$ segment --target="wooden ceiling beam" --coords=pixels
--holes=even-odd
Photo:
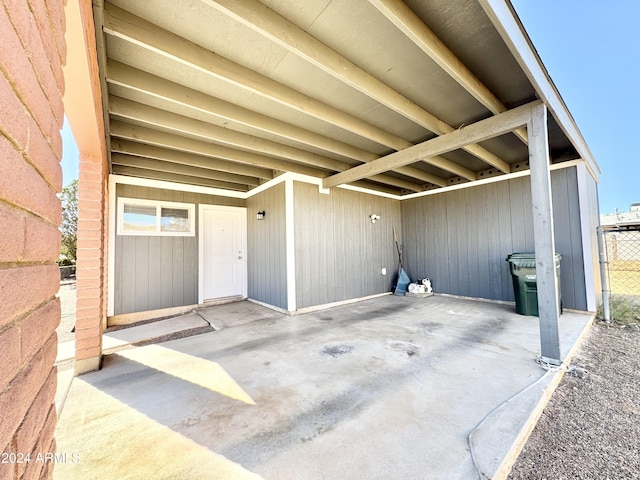
[[[408,166],[404,166],[393,170],[394,171],[413,178],[417,179],[439,186],[447,186],[447,179],[424,171],[419,169],[415,167]]]
[[[328,188],[338,185],[348,183],[405,165],[413,163],[420,158],[427,158],[433,155],[439,155],[459,148],[464,145],[484,141],[510,132],[527,124],[531,117],[533,108],[540,105],[541,101],[536,101],[478,122],[445,135],[434,138],[400,152],[396,152],[375,161],[352,168],[348,171],[336,174],[323,180],[323,188]]]
[[[221,159],[248,164],[280,171],[288,171],[321,178],[328,177],[332,173],[307,166],[279,160],[225,147],[159,131],[144,127],[129,124],[116,120],[111,120],[111,133],[113,137],[129,140],[133,142],[139,142],[153,146]],[[378,178],[379,182],[415,191],[424,191],[423,185],[386,175]],[[385,182],[383,177],[390,181]]]
[[[342,82],[348,85],[428,130],[438,135],[451,133],[455,129],[350,61],[265,5],[256,0],[247,0],[240,2],[236,0],[200,0],[274,42]],[[509,172],[509,165],[480,145],[465,145],[463,148],[473,155],[504,172]]]
[[[471,170],[445,158],[440,156],[436,156],[422,159],[423,163],[424,162],[432,165],[443,170],[450,172],[456,175],[472,181],[477,179],[477,173]]]
[[[384,130],[369,124],[358,118],[321,102],[221,56],[108,3],[105,3],[103,29],[106,34],[119,38],[143,48],[148,51],[189,67],[249,92],[271,100],[299,112],[321,120],[384,146],[399,150],[409,147],[411,143]]]
[[[167,173],[217,180],[249,186],[257,186],[261,184],[258,178],[234,174],[180,164],[147,158],[116,153],[112,153],[112,164],[117,165],[144,169]]]
[[[230,162],[213,158],[155,146],[131,141],[118,138],[112,138],[112,152],[170,162],[187,166],[219,171],[232,174],[268,180],[273,178],[273,170],[243,164],[235,162]]]
[[[158,99],[231,122],[302,144],[366,163],[381,158],[376,154],[350,145],[240,107],[200,92],[139,70],[115,61],[110,61],[108,65],[108,82]],[[470,179],[475,179],[475,175],[472,171],[441,157],[432,157],[425,162],[457,175],[462,175]],[[436,185],[445,186],[447,180],[412,167],[401,167],[397,172]]]
[[[411,181],[399,178],[386,174],[379,174],[367,177],[368,180],[370,180],[388,185],[405,189],[410,190],[414,192],[420,192],[425,190],[424,186]]]
[[[212,125],[205,122],[182,116],[117,97],[111,97],[109,103],[110,113],[118,117],[142,123],[146,126],[157,127],[174,131],[179,135],[184,134],[198,137],[207,141],[213,141],[232,148],[236,147],[306,164],[311,166],[339,172],[352,168],[350,164],[309,152]],[[425,172],[414,167],[400,167],[397,172],[440,186],[444,186],[448,183],[444,178]],[[402,188],[412,189],[418,184],[408,181],[405,185],[393,184]]]
[[[265,155],[306,164],[312,166],[335,171],[343,171],[351,167],[351,164],[293,147],[214,125],[202,121],[176,114],[121,98],[111,96],[109,102],[109,111],[113,115],[145,124],[147,126],[168,130],[180,135],[192,136],[205,141],[210,141],[231,148],[238,148]]]
[[[307,166],[284,161],[239,150],[229,148],[155,130],[149,128],[136,126],[118,121],[111,121],[111,135],[115,137],[140,142],[147,144],[209,157],[280,171],[288,171],[316,177],[323,178],[330,173]]]
[[[114,165],[113,170],[114,174],[122,175],[172,182],[182,183],[192,185],[203,186],[228,190],[241,191],[245,192],[249,190],[249,186],[198,177],[175,174],[125,166]]]
[[[107,79],[108,83],[126,88],[161,100],[170,104],[181,106],[193,111],[218,118],[224,122],[232,122],[287,140],[296,142],[352,159],[365,162],[377,159],[379,155],[316,133],[244,108],[195,90],[134,68],[116,61],[110,60],[108,64]]]
[[[484,106],[494,114],[502,113],[508,109],[499,100],[466,66],[414,12],[401,0],[369,0],[370,3],[448,74]],[[525,128],[520,128],[513,132],[526,144],[527,142],[527,133]]]
[[[348,186],[355,187],[387,193],[394,195],[402,195],[403,193],[402,191],[396,188],[380,184],[366,180],[363,180],[352,183]]]

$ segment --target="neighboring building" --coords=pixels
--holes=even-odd
[[[623,229],[629,227],[636,227],[640,228],[640,203],[632,203],[628,212],[617,212],[610,214],[602,214],[600,220],[602,227],[606,230]]]
[[[640,203],[632,203],[628,212],[618,212],[611,214],[602,215],[600,220],[602,228],[606,233],[606,249],[610,272],[610,276],[612,275],[612,266],[614,262],[640,261]],[[617,271],[621,269],[628,269],[631,274],[637,276],[635,267],[616,263],[613,271]],[[613,273],[614,281],[617,274]],[[640,283],[639,280],[634,283]],[[614,286],[618,286],[616,282]]]
[[[66,111],[80,150],[77,372],[100,368],[102,330],[107,326],[170,314],[208,302],[244,297],[290,313],[389,292],[397,262],[392,232],[395,228],[404,246],[404,262],[412,278],[431,277],[436,292],[498,300],[514,300],[506,256],[515,251],[536,251],[539,265],[543,356],[558,358],[554,251],[562,253],[562,298],[566,308],[595,311],[599,298],[596,239],[598,166],[510,5],[503,0],[335,1],[228,2],[174,1],[115,1],[81,3],[80,13],[67,16],[70,44]]]

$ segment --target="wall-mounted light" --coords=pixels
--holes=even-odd
[[[265,218],[266,214],[266,212],[264,211],[258,211],[256,214],[256,220],[263,220]]]
[[[374,213],[370,215],[371,223],[373,224],[377,223],[375,222],[381,218],[380,215]]]

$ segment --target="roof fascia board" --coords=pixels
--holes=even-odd
[[[399,197],[401,200],[405,200],[444,193],[452,191],[484,185],[513,179],[528,176],[530,175],[530,170],[528,169],[512,173],[488,178],[472,182],[464,183],[427,191],[417,193],[413,194],[409,194]],[[551,171],[574,167],[577,165],[585,163],[582,159],[574,160],[550,165],[549,167]]]
[[[511,52],[538,94],[558,121],[561,128],[576,148],[581,157],[585,160],[589,172],[598,183],[601,172],[597,163],[569,110],[557,89],[511,4],[506,0],[479,0],[479,2]]]
[[[106,142],[103,105],[104,93],[98,69],[99,59],[99,50],[96,46],[96,40],[99,48],[100,34],[96,38],[92,6],[90,1],[67,2],[65,9],[66,40],[68,48],[66,64],[62,67],[66,86],[63,97],[65,114],[74,136],[80,154],[104,158],[108,158],[108,150]]]
[[[241,192],[219,189],[215,188],[178,183],[166,181],[112,174],[109,178],[112,180],[114,185],[119,184],[140,186],[186,192],[220,196],[243,199],[247,198],[246,192]]]
[[[301,174],[287,172],[247,192],[238,192],[219,189],[210,187],[198,186],[172,182],[113,174],[109,175],[110,183],[114,189],[116,184],[134,185],[155,188],[204,194],[243,199],[248,199],[289,179],[318,186],[319,192],[323,194],[329,194],[331,190],[322,188],[322,179]],[[465,183],[435,189],[406,195],[396,195],[347,184],[336,186],[338,188],[401,201],[432,195],[499,182],[530,175],[529,169],[516,172]],[[550,165],[550,171],[573,167],[586,163],[581,159],[569,161]]]

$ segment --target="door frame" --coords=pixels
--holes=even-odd
[[[198,289],[198,304],[204,304],[204,264],[204,223],[203,218],[205,210],[232,211],[240,212],[242,216],[241,234],[242,240],[242,270],[243,276],[242,295],[243,299],[248,297],[248,273],[247,250],[247,211],[246,207],[241,207],[227,206],[208,204],[199,204],[198,209]]]

